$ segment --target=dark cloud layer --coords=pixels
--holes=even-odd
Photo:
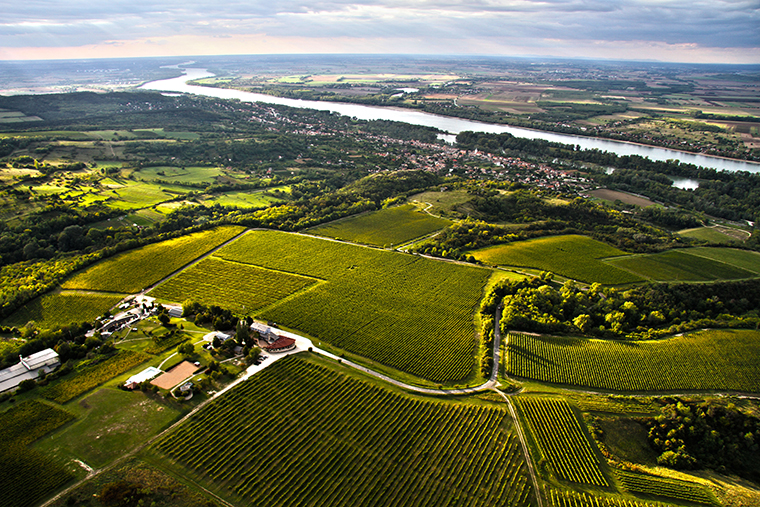
[[[341,38],[414,39],[422,46],[438,47],[440,40],[459,40],[462,52],[474,52],[477,48],[522,47],[542,48],[557,40],[567,48],[575,41],[601,46],[629,43],[657,45],[681,45],[705,48],[735,49],[760,48],[760,0],[630,0],[479,0],[463,2],[448,0],[374,0],[352,1],[330,0],[309,2],[292,0],[262,1],[157,0],[149,2],[118,0],[94,3],[90,0],[34,1],[6,4],[0,24],[0,48],[43,47],[97,45],[105,42],[176,36],[246,36],[254,34],[269,37]]]

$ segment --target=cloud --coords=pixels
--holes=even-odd
[[[504,55],[514,47],[545,48],[550,40],[559,41],[558,47],[598,47],[637,46],[651,49],[691,45],[704,50],[745,52],[760,47],[760,0],[589,0],[367,0],[351,1],[337,0],[227,1],[218,3],[207,0],[157,0],[150,2],[123,0],[93,3],[89,0],[17,2],[6,6],[0,28],[0,49],[72,47],[104,44],[108,41],[150,40],[165,37],[194,37],[199,40],[209,37],[245,38],[255,34],[275,40],[315,40],[304,49],[315,48],[330,41],[372,40],[394,46],[401,41],[415,41],[415,48],[423,52],[437,52],[443,43],[449,45],[451,52],[469,52],[482,47]],[[350,42],[344,52],[354,52]],[[641,58],[658,58],[655,53]]]

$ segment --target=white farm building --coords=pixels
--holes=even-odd
[[[40,376],[40,372],[46,374],[52,371],[60,365],[60,359],[57,353],[52,349],[46,349],[29,356],[25,358],[20,356],[20,363],[0,371],[0,392],[2,392],[16,388],[22,381],[31,379],[35,380]]]

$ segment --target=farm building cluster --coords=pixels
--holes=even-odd
[[[294,349],[296,346],[296,341],[292,338],[280,335],[275,331],[273,326],[253,322],[250,328],[259,335],[258,344],[262,349],[269,353],[276,353],[288,351]]]
[[[0,370],[0,392],[8,391],[17,388],[24,380],[36,380],[41,376],[49,373],[58,367],[61,363],[58,354],[52,349],[46,349],[30,355],[26,358],[19,356],[20,362],[6,369]]]

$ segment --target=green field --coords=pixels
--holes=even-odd
[[[73,479],[73,476],[56,461],[45,455],[27,447],[36,440],[73,419],[73,415],[65,411],[37,401],[27,401],[0,413],[0,507],[24,507],[37,504],[57,489]]]
[[[454,213],[457,208],[462,205],[473,199],[473,195],[469,193],[466,189],[459,189],[461,190],[437,191],[425,192],[408,197],[408,201],[417,202],[430,206],[428,210],[432,214],[440,216]]]
[[[192,261],[240,233],[244,228],[235,226],[227,226],[152,244],[111,257],[77,273],[62,284],[63,288],[125,293],[135,293],[157,282]]]
[[[708,505],[719,505],[714,496],[705,486],[676,479],[641,474],[624,470],[616,470],[616,474],[623,488],[632,493],[650,495]]]
[[[450,220],[438,218],[416,210],[415,206],[410,204],[386,209],[356,216],[308,229],[306,232],[314,234],[352,242],[378,246],[394,247],[444,228],[451,224]]]
[[[532,433],[538,444],[541,454],[548,462],[557,476],[562,479],[577,483],[606,487],[610,485],[601,470],[601,463],[584,432],[580,422],[565,399],[518,397],[515,401],[528,422]]]
[[[203,200],[202,203],[207,206],[218,204],[222,206],[226,206],[244,208],[263,208],[275,203],[282,202],[282,199],[264,193],[274,189],[262,189],[253,191],[237,191],[229,192],[209,198]],[[287,187],[280,187],[283,192],[287,191]]]
[[[575,491],[561,491],[553,489],[545,488],[544,491],[545,507],[667,507],[673,504],[664,504],[657,502],[649,502],[640,500],[634,501],[626,498],[611,496],[597,496]]]
[[[662,253],[630,256],[614,258],[606,261],[609,265],[626,270],[644,278],[662,281],[702,281],[725,280],[749,278],[757,276],[757,272],[753,272],[733,264],[732,260],[736,258],[739,263],[755,264],[750,261],[750,256],[732,253],[723,258],[719,252],[706,254],[716,258],[710,258],[705,255],[705,251],[709,252],[716,249],[703,249],[701,254],[692,253],[694,249],[686,250],[670,250]],[[760,261],[757,261],[756,269],[760,269]],[[760,258],[760,254],[752,253],[756,258]]]
[[[506,350],[506,371],[511,375],[547,382],[619,391],[725,390],[760,393],[760,332],[749,330],[709,330],[666,339],[636,342],[526,335],[515,333],[508,334]]]
[[[133,368],[149,359],[151,357],[143,353],[126,350],[122,350],[105,360],[94,365],[79,369],[46,387],[41,392],[41,396],[61,404],[65,403],[82,394]]]
[[[157,184],[145,182],[136,182],[129,180],[111,180],[110,185],[104,180],[105,189],[85,195],[80,198],[80,205],[85,206],[95,201],[102,202],[112,208],[128,210],[144,208],[187,194],[190,190],[188,188],[173,185]]]
[[[161,180],[171,182],[179,182],[180,184],[189,183],[209,183],[213,182],[215,178],[223,173],[222,168],[218,167],[187,167],[165,166],[152,166],[143,168],[134,175],[137,179],[148,181]]]
[[[469,376],[475,367],[476,337],[473,318],[485,285],[491,275],[491,270],[432,260],[418,256],[378,250],[306,236],[272,231],[253,231],[217,252],[216,256],[233,261],[324,280],[310,289],[262,310],[258,316],[302,331],[320,340],[416,376],[433,381],[457,381]],[[227,287],[218,286],[211,297],[229,299]]]
[[[111,308],[122,299],[122,295],[106,294],[93,294],[70,291],[64,291],[46,294],[31,301],[3,321],[3,325],[10,326],[22,326],[30,321],[34,321],[38,327],[44,329],[72,323],[91,322]]]
[[[39,440],[34,448],[60,460],[80,459],[89,465],[98,468],[102,467],[131,449],[144,442],[147,436],[156,434],[179,417],[180,411],[173,405],[148,396],[140,391],[131,392],[108,388],[103,388],[84,398],[71,409],[78,412],[78,419],[62,430]]]
[[[183,475],[236,504],[282,506],[318,505],[323,506],[435,506],[464,505],[473,507],[499,504],[517,507],[532,505],[532,494],[519,445],[504,409],[470,405],[440,403],[398,394],[316,364],[300,356],[287,356],[205,407],[153,446]]]
[[[754,251],[729,248],[701,247],[698,247],[687,250],[691,255],[705,258],[728,264],[737,268],[746,270],[756,274],[760,275],[760,253]]]
[[[642,281],[641,277],[600,260],[609,257],[625,255],[622,251],[603,243],[584,236],[572,235],[547,237],[488,247],[470,252],[477,260],[489,265],[516,266],[548,271],[567,277],[590,283],[597,282],[605,284],[622,284]]]
[[[205,305],[217,305],[241,314],[254,311],[270,305],[317,282],[318,280],[294,274],[269,270],[247,264],[223,260],[215,257],[209,257],[151,291],[151,296],[172,301],[183,302],[189,299]],[[218,287],[225,287],[221,292]]]
[[[737,231],[734,232],[727,228],[707,227],[700,227],[699,228],[687,229],[678,231],[679,235],[690,238],[707,241],[712,243],[727,244],[742,241],[750,237]],[[730,233],[728,234],[724,233],[723,231]]]

